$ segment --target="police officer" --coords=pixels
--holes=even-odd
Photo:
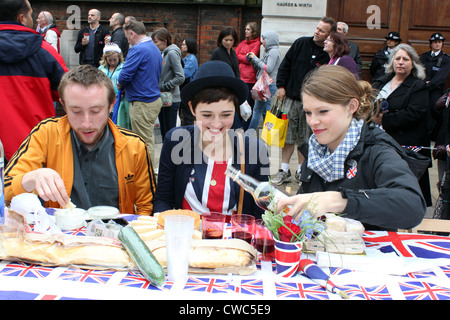
[[[426,80],[430,88],[430,102],[433,107],[437,100],[443,93],[446,80],[450,70],[450,56],[442,51],[445,39],[442,34],[437,32],[432,34],[429,40],[431,50],[422,54],[419,58],[426,69]]]
[[[431,50],[424,53],[419,57],[426,70],[426,79],[425,79],[429,86],[429,99],[431,115],[433,120],[431,124],[433,126],[430,135],[431,140],[435,141],[435,147],[433,151],[433,158],[438,161],[438,168],[439,180],[441,180],[443,173],[446,169],[446,154],[445,150],[446,140],[446,133],[448,129],[448,117],[449,117],[447,108],[436,108],[436,102],[443,94],[447,77],[450,71],[450,57],[448,54],[444,53],[442,49],[445,39],[441,33],[436,32],[432,34],[429,40]]]
[[[370,72],[372,76],[372,82],[385,74],[385,70],[384,65],[388,62],[391,51],[402,41],[398,32],[391,32],[385,37],[386,41],[386,47],[378,51],[373,58],[370,68]]]

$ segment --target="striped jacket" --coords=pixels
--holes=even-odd
[[[22,142],[30,132],[32,128],[42,120],[55,115],[55,110],[53,102],[60,99],[57,91],[60,80],[67,68],[62,58],[50,44],[43,40],[42,36],[33,30],[19,23],[7,22],[0,23],[0,101],[2,105],[0,120],[0,138],[4,146],[6,158],[10,159]]]
[[[73,161],[73,150],[68,119],[64,116],[60,118],[49,118],[42,121],[36,126],[22,144],[9,162],[5,170],[5,201],[10,201],[16,195],[26,192],[22,187],[22,178],[27,172],[44,167],[51,168],[58,172],[63,180],[69,197],[72,189],[74,168]],[[108,123],[115,140],[115,154],[119,185],[119,209],[121,213],[128,213],[150,215],[153,211],[153,199],[155,191],[155,179],[153,169],[146,144],[138,135],[126,129],[116,126],[109,118]],[[59,207],[58,202],[45,202],[45,207]]]

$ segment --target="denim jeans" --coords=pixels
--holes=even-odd
[[[271,98],[268,99],[270,100],[264,101],[260,101],[256,100],[255,103],[253,110],[253,113],[248,129],[252,129],[257,130],[257,128],[260,122],[261,116],[264,119],[267,111],[271,109],[271,100],[277,89],[276,84],[272,83],[273,84],[269,85],[269,89],[271,94]]]

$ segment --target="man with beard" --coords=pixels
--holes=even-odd
[[[153,208],[153,195],[155,191],[155,179],[147,147],[142,138],[129,130],[116,126],[109,117],[115,102],[115,91],[112,83],[105,73],[89,65],[81,65],[65,74],[58,89],[66,115],[60,118],[48,118],[42,121],[35,127],[8,164],[5,171],[5,201],[10,201],[16,195],[27,192],[34,192],[45,202],[44,207],[63,208],[71,201],[77,207],[85,209],[95,206],[103,205],[117,207],[121,213],[151,215]]]
[[[76,53],[80,53],[79,58],[79,64],[88,64],[98,68],[99,66],[99,62],[103,54],[103,50],[105,43],[105,37],[110,34],[108,30],[102,26],[99,22],[101,18],[101,12],[96,9],[91,9],[88,14],[88,22],[89,26],[80,30],[78,36],[74,49]]]

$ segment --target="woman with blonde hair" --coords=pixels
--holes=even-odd
[[[416,163],[423,159],[416,154],[410,155],[391,137],[378,127],[368,122],[374,110],[374,97],[371,85],[365,81],[357,81],[351,72],[342,66],[324,65],[315,70],[307,76],[302,87],[303,106],[308,124],[314,133],[307,142],[298,148],[305,157],[300,177],[301,185],[297,195],[280,201],[277,208],[281,211],[286,206],[291,205],[289,214],[294,216],[306,207],[318,217],[326,213],[339,213],[346,217],[361,221],[366,229],[373,230],[379,229],[392,230],[399,228],[410,228],[419,224],[426,212],[426,205],[416,177],[403,159]]]
[[[373,87],[379,91],[377,99],[386,101],[383,103],[388,107],[385,111],[378,114],[372,120],[379,125],[401,145],[408,146],[427,147],[417,151],[421,154],[431,159],[430,144],[429,133],[432,127],[431,114],[429,107],[429,88],[425,81],[425,67],[421,64],[419,56],[413,47],[407,44],[399,44],[392,52],[389,60],[385,67],[386,73],[383,77],[379,78],[372,83]],[[428,206],[432,206],[432,201],[428,169],[426,170],[419,182],[424,197]]]

